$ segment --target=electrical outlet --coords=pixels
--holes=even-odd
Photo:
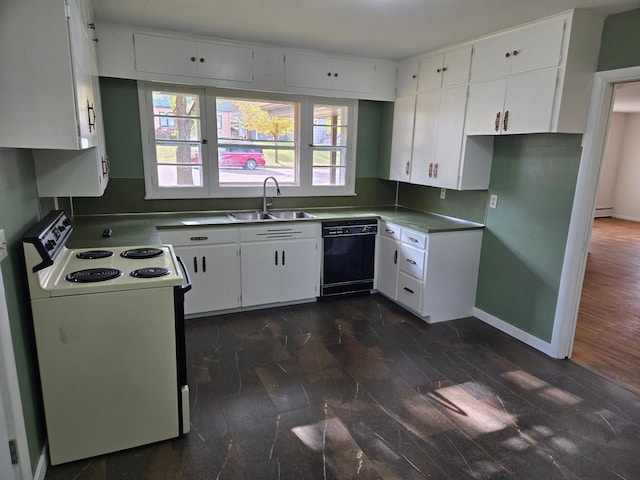
[[[490,198],[490,202],[489,207],[491,208],[495,208],[497,207],[498,195],[491,195]]]
[[[7,256],[7,244],[4,229],[0,229],[0,261],[4,260]]]
[[[445,199],[446,197],[446,188],[441,188],[440,197],[440,199]]]

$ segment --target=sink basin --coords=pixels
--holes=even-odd
[[[316,218],[315,216],[303,211],[274,211],[269,213],[270,216],[276,219],[295,219],[312,218]]]
[[[231,212],[226,214],[232,220],[241,222],[243,221],[248,222],[255,221],[278,220],[290,220],[310,218],[316,218],[315,216],[303,211],[276,211],[265,213],[258,211],[251,211],[247,212]]]
[[[268,214],[257,211],[252,211],[250,212],[239,212],[227,213],[227,216],[233,220],[238,221],[253,221],[266,220],[270,220],[273,218]]]

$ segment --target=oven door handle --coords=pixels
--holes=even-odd
[[[191,290],[192,286],[188,271],[181,257],[179,256],[176,257],[185,277],[185,283],[183,283],[180,287],[181,290],[183,294]]]

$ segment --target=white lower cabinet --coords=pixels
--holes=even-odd
[[[193,288],[185,296],[185,315],[198,314],[241,307],[240,298],[241,293],[240,280],[240,261],[237,229],[207,228],[197,229],[161,230],[160,235],[162,242],[174,245],[175,252],[183,261],[188,271]]]
[[[291,223],[286,225],[246,227],[240,229],[241,251],[242,306],[250,306],[274,303],[289,302],[314,298],[318,296],[319,288],[319,255],[318,242],[320,227],[317,223]]]
[[[381,221],[378,255],[377,290],[430,323],[466,317],[472,315],[475,300],[482,234],[480,229],[434,233],[429,234]]]

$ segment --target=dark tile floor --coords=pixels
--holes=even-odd
[[[48,469],[46,480],[185,479],[545,479],[640,479],[640,397],[619,386],[568,361],[553,360],[473,318],[427,325],[380,296],[373,295],[192,320],[188,322],[187,335],[191,398],[191,433],[181,438]]]

